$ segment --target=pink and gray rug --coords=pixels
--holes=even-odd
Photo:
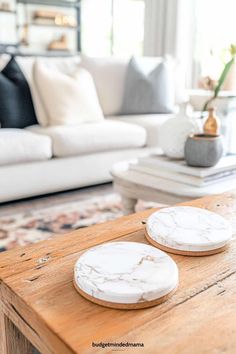
[[[115,194],[108,194],[108,195],[96,197],[81,201],[65,203],[55,207],[45,208],[37,210],[33,210],[8,216],[0,217],[0,251],[8,250],[18,246],[22,246],[43,240],[52,238],[57,235],[67,233],[74,230],[110,220],[112,220],[122,216],[122,204],[119,195]],[[157,204],[151,203],[138,202],[137,210],[141,210],[153,207]]]

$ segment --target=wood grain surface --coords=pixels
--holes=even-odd
[[[1,318],[7,316],[27,339],[44,354],[91,353],[111,353],[117,350],[127,351],[123,348],[102,347],[93,347],[93,343],[108,342],[139,342],[144,344],[144,348],[131,348],[126,350],[135,353],[198,353],[236,353],[236,244],[234,239],[225,251],[212,256],[198,257],[189,257],[177,255],[171,255],[178,265],[180,273],[180,282],[178,290],[169,300],[162,304],[148,309],[127,311],[106,308],[92,303],[78,294],[73,285],[73,267],[80,254],[90,247],[107,241],[126,240],[147,243],[144,233],[144,227],[142,223],[154,210],[143,212],[124,217],[114,221],[83,229],[33,245],[3,253],[0,257]],[[232,224],[234,233],[236,233],[236,190],[222,195],[212,196],[181,204],[199,207],[214,211],[227,218]],[[5,321],[1,321],[2,328]]]

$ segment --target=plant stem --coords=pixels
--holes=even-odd
[[[229,62],[226,63],[224,68],[218,81],[218,83],[214,90],[214,93],[212,97],[208,100],[206,102],[203,107],[202,112],[202,113],[208,109],[208,105],[216,98],[217,98],[223,84],[224,83],[227,76],[234,62],[235,58],[234,55]],[[202,116],[203,118],[203,113]]]

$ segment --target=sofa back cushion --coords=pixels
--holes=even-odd
[[[81,67],[78,67],[74,73],[70,75],[56,69],[48,63],[46,64],[40,59],[35,62],[35,68],[34,72],[36,85],[41,98],[47,113],[48,121],[48,125],[52,126],[59,125],[77,125],[81,123],[95,121],[101,121],[104,117],[98,99],[94,83],[91,75],[88,71]]]
[[[13,57],[3,69],[0,73],[0,120],[2,128],[24,128],[30,125],[37,124],[37,121],[34,108],[30,90],[29,86],[25,77],[19,66]]]
[[[174,78],[170,63],[166,60],[159,63],[150,71],[147,74],[140,64],[137,61],[133,56],[129,63],[126,76],[122,107],[120,113],[123,114],[145,114],[166,113],[170,113],[174,111],[175,98],[174,91]]]
[[[115,115],[119,113],[121,107],[123,95],[125,79],[126,72],[129,59],[120,59],[112,57],[110,58],[90,58],[86,56],[82,56],[82,66],[90,72],[93,77],[97,91],[99,100],[103,111],[104,115]]]

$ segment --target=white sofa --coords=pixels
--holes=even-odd
[[[98,184],[111,181],[110,171],[111,167],[115,162],[136,157],[154,150],[158,147],[159,126],[172,115],[167,114],[124,116],[118,115],[122,100],[126,68],[129,60],[107,59],[92,59],[84,58],[81,63],[93,76],[99,99],[105,118],[103,122],[82,124],[77,127],[58,126],[54,127],[45,127],[38,125],[28,127],[24,129],[0,129],[0,202],[4,202],[44,194]],[[36,114],[44,109],[34,83],[32,72],[34,57],[18,57],[17,60],[29,83],[33,98]],[[44,60],[53,60],[56,66],[63,71],[69,71],[82,60],[78,56],[68,58],[48,58]],[[0,69],[5,65],[6,57],[0,57]]]

